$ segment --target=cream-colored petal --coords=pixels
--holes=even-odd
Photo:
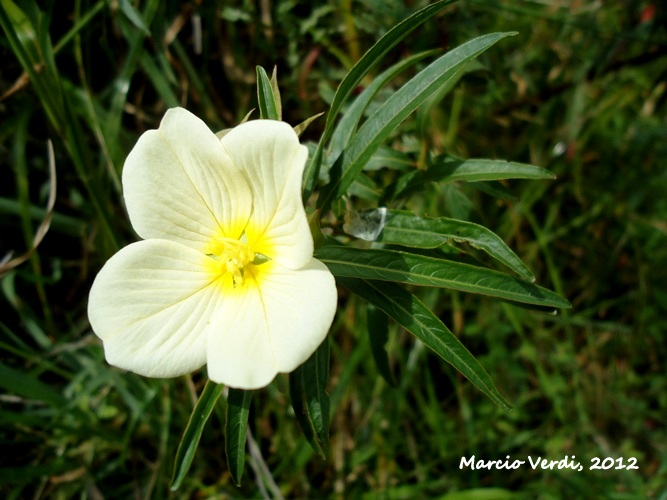
[[[90,291],[88,307],[88,316],[93,330],[103,341],[106,359],[111,364],[149,377],[174,377],[196,370],[205,364],[207,339],[211,319],[219,305],[221,298],[212,283],[214,275],[207,271],[208,257],[186,246],[166,240],[152,239],[134,243],[122,249],[107,262],[97,276]]]
[[[242,296],[235,294],[226,297],[222,316],[214,322],[219,325],[219,329],[211,332],[208,338],[207,351],[207,368],[209,378],[215,382],[242,389],[256,389],[268,385],[278,373],[272,354],[268,327],[260,296],[255,293],[249,293]]]
[[[238,238],[246,223],[252,209],[251,193],[245,178],[239,171],[216,137],[200,119],[182,108],[174,108],[167,111],[158,129],[149,131],[143,134],[127,158],[122,175],[124,194],[132,226],[143,239],[160,238],[175,241],[202,251],[214,236],[224,236]]]
[[[314,258],[300,270],[291,270],[274,263],[263,264],[273,266],[259,279],[259,285],[225,297],[220,319],[215,323],[225,326],[217,331],[212,331],[208,338],[208,374],[212,381],[243,389],[255,389],[268,385],[278,373],[291,372],[308,359],[326,337],[336,311],[337,295],[334,278],[326,266]]]
[[[254,250],[265,255],[291,269],[297,269],[309,262],[313,253],[313,243],[301,196],[302,175],[308,155],[307,147],[301,145],[295,132],[287,123],[269,120],[248,121],[236,127],[220,140],[234,162],[246,175],[253,194],[253,211],[246,233]]]

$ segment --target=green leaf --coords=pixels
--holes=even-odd
[[[261,66],[256,66],[257,80],[257,88],[258,102],[260,111],[260,115],[262,119],[280,120],[279,110],[280,104],[276,102],[276,96],[275,96],[272,83],[266,72]]]
[[[0,23],[9,44],[24,70],[30,76],[30,83],[39,97],[41,103],[51,122],[55,124],[61,123],[63,119],[62,99],[59,92],[59,88],[53,74],[55,67],[49,66],[44,59],[44,47],[40,46],[40,41],[33,23],[23,10],[11,0],[0,0]],[[25,8],[32,8],[33,11],[37,10],[36,4],[32,1],[21,5]]]
[[[381,191],[375,183],[367,176],[362,172],[355,180],[355,181],[350,187],[348,191],[351,196],[355,196],[362,199],[368,200],[376,204],[381,196]]]
[[[295,132],[299,137],[313,121],[326,113],[322,112],[312,116],[303,121],[297,125],[293,127]]]
[[[125,106],[131,81],[139,63],[144,49],[145,32],[139,29],[127,18],[120,17],[118,24],[128,46],[120,69],[116,74],[111,100],[106,119],[102,124],[105,137],[109,138],[108,144],[112,149],[112,157],[124,157],[125,151],[114,151],[121,147],[116,138],[121,134],[123,117],[125,113]],[[142,11],[137,13],[148,30],[160,6],[160,0],[148,0],[142,3]]]
[[[505,179],[555,179],[556,177],[553,173],[543,168],[531,165],[505,161],[506,160],[476,159],[470,159],[461,161],[444,161],[436,163],[428,170],[438,176],[441,182],[465,181],[469,182],[476,181],[485,181]]]
[[[364,171],[372,171],[384,168],[395,170],[405,170],[409,168],[414,168],[415,162],[408,154],[385,146],[380,146],[364,167]]]
[[[0,24],[15,55],[30,78],[30,84],[38,95],[41,107],[45,112],[54,130],[63,137],[63,144],[67,149],[81,181],[86,189],[89,200],[97,213],[104,233],[110,246],[118,248],[115,234],[112,229],[111,216],[107,208],[100,200],[99,193],[103,191],[98,177],[93,175],[89,169],[93,156],[80,123],[80,119],[75,113],[71,104],[74,91],[67,81],[60,78],[54,57],[48,29],[35,29],[41,26],[48,28],[49,17],[42,12],[34,1],[22,1],[21,6],[31,14],[29,18],[12,0],[0,0]],[[114,138],[119,134],[111,134]]]
[[[534,275],[511,249],[504,242],[499,236],[483,226],[469,222],[446,218],[421,218],[407,211],[387,210],[384,227],[376,241],[416,248],[431,249],[439,247],[451,240],[460,243],[466,243],[476,248],[484,251],[529,281],[534,282]]]
[[[319,143],[306,168],[304,175],[305,186],[304,191],[304,200],[310,197],[318,180],[324,146],[328,142],[333,130],[333,125],[344,102],[359,83],[374,66],[384,58],[385,54],[406,37],[409,33],[455,0],[443,0],[427,6],[413,14],[393,27],[372,46],[351,69],[340,84],[335,94],[327,116],[325,129]]]
[[[327,338],[307,361],[290,374],[290,395],[297,420],[306,438],[312,447],[321,457],[326,459],[328,445],[330,400],[326,390],[329,377],[329,346]]]
[[[507,489],[492,487],[480,487],[456,491],[447,493],[443,496],[439,497],[439,500],[485,500],[489,499],[500,500],[519,500],[523,495]]]
[[[570,308],[569,302],[554,292],[512,276],[493,270],[447,260],[403,252],[387,250],[367,250],[338,246],[323,246],[317,250],[316,257],[328,266],[331,272],[336,276],[400,282],[415,285],[439,287],[497,297],[502,299],[555,308]]]
[[[424,184],[428,182],[449,182],[460,181],[473,182],[509,179],[556,179],[555,175],[549,171],[540,167],[501,160],[479,159],[456,160],[443,156],[436,159],[426,171],[413,171],[399,178],[388,190],[392,195],[389,199],[394,200],[405,196],[410,193],[423,190]]]
[[[34,376],[13,369],[0,362],[0,386],[10,394],[14,394],[27,399],[44,402],[56,408],[61,408],[67,403],[66,399],[49,385],[41,381]]]
[[[511,409],[510,405],[498,391],[493,382],[482,366],[449,329],[415,296],[396,284],[390,283],[383,283],[358,279],[337,277],[337,281],[354,293],[383,311],[400,325],[418,338],[444,360],[452,365],[496,404],[507,410]]]
[[[345,147],[356,130],[357,126],[363,115],[366,109],[381,88],[387,85],[391,80],[417,62],[440,51],[438,50],[430,50],[413,55],[404,59],[390,67],[375,78],[372,82],[351,104],[345,112],[335,129],[331,137],[331,143],[329,149],[329,153],[331,158],[335,159]]]
[[[119,3],[121,12],[128,18],[133,25],[137,28],[146,36],[150,36],[150,31],[144,21],[140,13],[136,11],[136,10],[130,1],[126,0],[120,0]]]
[[[271,77],[271,87],[274,98],[274,101],[276,105],[277,117],[278,115],[278,120],[282,120],[282,104],[280,90],[278,85],[277,76],[277,66],[274,65]]]
[[[472,182],[469,184],[471,188],[479,191],[499,200],[517,201],[518,199],[515,193],[509,188],[497,181],[480,181],[478,182]]]
[[[426,149],[429,150],[432,143],[432,135],[433,113],[435,109],[440,108],[443,100],[456,86],[461,79],[468,73],[485,69],[484,65],[478,61],[474,60],[469,62],[455,77],[451,79],[444,85],[439,88],[416,112],[416,131],[419,137],[426,142]],[[463,88],[458,93],[453,96],[451,104],[447,112],[449,116],[445,138],[441,147],[446,150],[450,149],[454,138],[458,136],[457,130],[461,109]]]
[[[237,486],[240,486],[244,467],[245,456],[246,431],[250,405],[253,392],[251,391],[229,388],[227,403],[225,430],[225,451],[229,469],[232,479]]]
[[[388,338],[388,315],[370,303],[367,308],[367,327],[372,354],[378,370],[382,376],[391,386],[396,386],[395,381],[389,366],[389,360],[386,345]]]
[[[144,51],[140,56],[140,60],[142,68],[151,81],[157,91],[168,107],[176,107],[181,103],[170,85],[170,78],[165,77],[166,72],[157,66],[153,57]]]
[[[45,477],[56,477],[68,474],[77,474],[76,469],[72,462],[65,457],[59,457],[52,460],[44,458],[39,464],[33,464],[29,467],[22,465],[15,467],[0,467],[0,484],[3,484],[5,490],[9,491],[5,485],[17,484],[39,483]],[[8,495],[4,498],[21,498],[20,494]]]
[[[214,383],[208,380],[199,398],[191,415],[177,451],[172,479],[171,490],[174,491],[179,488],[192,463],[196,451],[205,425],[213,410],[215,405],[221,394],[224,386]]]
[[[396,92],[361,126],[331,169],[331,181],[323,189],[317,204],[326,211],[334,199],[338,199],[344,194],[355,178],[382,143],[398,126],[412,112],[451,78],[455,78],[465,65],[500,40],[515,33],[493,33],[476,38],[450,51],[436,60],[420,72]]]
[[[209,124],[220,124],[222,121],[218,113],[217,105],[214,105],[210,91],[206,86],[206,81],[208,81],[208,75],[204,74],[195,64],[192,52],[185,49],[179,38],[175,38],[172,42],[169,47],[173,51],[176,58],[182,65],[187,77],[188,84],[192,87],[192,91],[197,93],[200,99],[199,108],[204,114],[200,117]]]

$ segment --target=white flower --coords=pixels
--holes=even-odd
[[[123,248],[103,266],[90,291],[88,314],[94,332],[102,339],[108,363],[149,377],[175,377],[207,365],[210,380],[236,388],[251,389],[268,385],[279,372],[290,372],[307,360],[325,338],[336,310],[337,297],[334,279],[325,265],[313,258],[313,242],[301,198],[302,175],[308,152],[287,123],[260,119],[239,125],[219,140],[201,120],[182,108],[168,110],[158,129],[145,132],[127,158],[123,172],[124,194],[131,223],[143,240]]]

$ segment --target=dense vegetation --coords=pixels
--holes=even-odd
[[[327,460],[321,460],[301,434],[292,410],[285,376],[255,395],[251,408],[246,472],[240,489],[230,479],[223,449],[224,404],[219,404],[205,430],[195,461],[175,498],[288,497],[474,498],[472,490],[485,489],[478,498],[663,498],[667,485],[667,340],[667,69],[667,9],[659,2],[619,2],[612,6],[593,1],[463,0],[444,9],[387,55],[382,69],[423,50],[452,48],[487,32],[518,31],[480,56],[452,90],[435,96],[408,119],[389,141],[411,168],[420,167],[429,153],[445,153],[462,158],[499,158],[545,167],[558,179],[433,185],[408,208],[430,216],[446,216],[480,223],[499,234],[535,274],[538,283],[568,298],[573,307],[551,315],[472,294],[428,289],[420,295],[478,359],[514,408],[506,412],[402,329],[390,323],[387,349],[395,386],[378,375],[366,329],[376,319],[359,299],[341,287],[339,311],[330,335],[332,420]],[[205,378],[204,372],[174,380],[150,380],[109,367],[86,318],[87,291],[100,266],[120,247],[136,239],[124,213],[119,178],[124,159],[142,132],[156,127],[167,108],[183,105],[216,130],[234,126],[256,105],[255,66],[277,67],[285,121],[294,125],[328,108],[339,81],[382,34],[428,2],[327,0],[314,6],[292,0],[215,2],[97,1],[19,2],[23,18],[9,0],[0,0],[3,25],[24,34],[25,47],[40,47],[43,53],[21,53],[4,35],[0,40],[1,257],[12,258],[31,248],[51,192],[47,140],[53,141],[58,188],[50,227],[35,254],[0,277],[0,491],[5,498],[168,498],[175,451]],[[487,460],[573,457],[585,470],[533,470],[528,463],[515,470],[458,469],[462,456]],[[636,458],[639,470],[587,470],[592,457]],[[381,102],[420,68],[419,64],[378,94]],[[303,142],[318,140],[325,123],[319,118],[302,135]],[[372,170],[373,179],[391,185],[391,170]],[[325,221],[334,230],[343,224],[342,210]],[[485,258],[466,246],[457,248],[480,260]],[[41,60],[47,64],[26,68],[24,60]],[[367,207],[361,195],[355,208]]]

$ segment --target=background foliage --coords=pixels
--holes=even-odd
[[[667,316],[667,234],[666,11],[660,2],[621,2],[611,5],[587,1],[464,1],[451,5],[388,54],[384,68],[422,50],[453,47],[491,31],[519,31],[480,56],[477,70],[468,72],[450,93],[421,107],[390,141],[415,167],[429,150],[467,158],[500,158],[543,166],[559,175],[556,181],[512,181],[499,186],[433,184],[411,209],[434,216],[450,216],[484,224],[500,235],[528,264],[540,283],[570,299],[574,309],[552,316],[459,292],[428,291],[421,295],[479,359],[515,410],[504,412],[409,335],[390,324],[387,344],[394,387],[377,374],[366,330],[379,318],[341,287],[341,306],[331,334],[331,440],[327,460],[320,460],[297,429],[284,376],[253,396],[246,476],[240,490],[231,481],[223,450],[224,403],[215,408],[190,472],[175,497],[273,496],[302,497],[383,495],[388,498],[412,498],[483,489],[486,498],[589,496],[621,498],[662,498],[667,485],[667,378],[665,371]],[[124,212],[118,179],[124,159],[141,132],[156,127],[166,108],[184,105],[217,130],[237,124],[256,103],[255,66],[278,66],[285,120],[295,125],[328,107],[338,83],[354,63],[382,34],[426,2],[328,0],[314,5],[295,1],[165,2],[95,1],[20,2],[24,18],[2,0],[4,22],[35,26],[34,53],[23,53],[0,37],[0,168],[0,256],[30,248],[51,188],[46,141],[53,139],[59,189],[50,230],[29,261],[2,276],[0,307],[0,490],[6,498],[167,498],[176,447],[205,378],[198,374],[172,381],[152,381],[109,368],[86,319],[87,292],[96,271],[117,248],[135,239]],[[458,470],[460,457],[474,455],[486,459],[575,456],[586,466],[591,457],[638,457],[639,471]],[[318,139],[324,119],[311,123],[302,140]],[[24,74],[20,60],[47,61]]]

